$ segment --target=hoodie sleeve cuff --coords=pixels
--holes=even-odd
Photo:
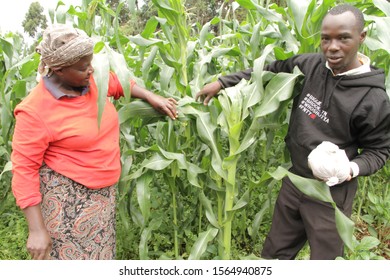
[[[359,165],[358,167],[357,163],[353,162],[350,162],[351,175],[353,179],[354,178],[357,177],[359,174]]]

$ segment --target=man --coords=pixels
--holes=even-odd
[[[288,133],[285,140],[291,156],[292,167],[290,171],[303,177],[314,178],[313,174],[307,163],[308,154],[324,141],[332,142],[345,151],[350,163],[350,177],[329,189],[337,205],[347,216],[351,216],[353,200],[358,186],[357,176],[371,175],[384,166],[390,155],[390,103],[386,93],[384,71],[371,66],[369,58],[357,52],[365,37],[363,13],[358,9],[349,5],[339,5],[330,10],[323,20],[321,30],[321,46],[322,54],[308,54],[298,55],[284,61],[275,61],[265,68],[273,72],[291,72],[296,65],[305,75],[302,93],[294,99]],[[295,187],[289,179],[285,177],[276,204],[271,229],[266,239],[262,252],[262,258],[293,259],[308,240],[311,251],[311,259],[333,259],[343,255],[343,243],[339,236],[335,225],[334,210],[329,204],[307,197]],[[205,106],[222,88],[233,86],[243,78],[250,79],[252,68],[244,71],[222,77],[215,82],[208,84],[197,94],[196,99],[203,98]],[[311,110],[309,105],[314,102],[317,110]]]

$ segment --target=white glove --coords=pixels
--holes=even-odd
[[[328,186],[333,186],[341,183],[345,181],[350,175],[350,165],[348,157],[346,155],[345,151],[341,149],[336,145],[328,141],[324,141],[319,145],[309,154],[308,159],[308,164],[312,171],[314,176],[319,179],[325,181]]]

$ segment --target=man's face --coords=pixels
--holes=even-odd
[[[338,15],[332,15],[328,14],[324,19],[322,23],[321,36],[321,48],[331,69],[333,70],[334,74],[339,74],[358,67],[361,66],[357,58],[357,54],[360,44],[364,41],[366,33],[359,31],[356,19],[353,13],[349,11]]]

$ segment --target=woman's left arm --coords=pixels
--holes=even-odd
[[[132,97],[141,99],[149,103],[153,108],[159,112],[168,116],[173,120],[177,118],[178,114],[176,109],[177,101],[173,98],[167,98],[158,95],[142,87],[137,85],[134,80],[130,80],[131,96]],[[123,89],[117,76],[114,72],[110,72],[110,76],[109,85],[107,96],[115,98],[113,99],[118,99],[124,95]]]
[[[162,96],[157,95],[150,91],[137,85],[138,84],[134,84],[132,87],[131,94],[132,97],[139,98],[147,102],[156,110],[161,113],[165,114],[171,118],[173,120],[177,118],[178,114],[176,109],[177,101],[173,98],[172,97],[166,98]]]

